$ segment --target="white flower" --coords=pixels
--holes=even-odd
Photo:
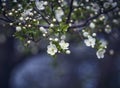
[[[83,32],[83,36],[86,37],[90,36],[89,35],[89,33],[87,32]]]
[[[63,50],[68,49],[69,45],[69,43],[66,43],[63,39],[59,44],[60,46]]]
[[[101,15],[99,18],[100,22],[101,21],[105,20],[105,15]]]
[[[44,1],[44,5],[48,5],[48,2],[46,1]]]
[[[87,46],[92,46],[90,47],[94,48],[96,40],[96,39],[90,36],[89,35],[88,39],[85,39],[84,42],[86,45]]]
[[[70,54],[72,52],[70,50],[66,50],[66,54]]]
[[[117,2],[115,2],[113,3],[112,4],[113,7],[117,6]]]
[[[67,1],[63,0],[61,3],[61,5],[62,7],[67,5]]]
[[[29,44],[32,42],[29,40],[26,42]]]
[[[104,49],[100,48],[96,53],[97,56],[100,60],[100,58],[104,58],[104,53],[107,51]]]
[[[47,30],[43,27],[41,27],[39,28],[41,32],[46,33],[47,33]]]
[[[44,38],[46,35],[47,34],[43,34]]]
[[[61,37],[62,40],[65,40],[66,38],[65,34],[64,36],[63,34]]]
[[[100,40],[101,45],[100,46],[104,48],[107,48],[107,41],[102,39],[103,40]]]
[[[57,41],[60,39],[56,38],[53,40],[57,42]]]
[[[14,14],[11,12],[7,14],[10,15],[10,16]]]
[[[19,18],[21,21],[25,19],[22,17]]]
[[[17,30],[18,32],[22,30],[20,26],[17,26],[16,28],[16,32]]]
[[[60,22],[62,21],[62,17],[64,14],[63,10],[61,8],[57,8],[59,9],[55,10],[55,17],[59,23]]]
[[[104,8],[109,8],[111,3],[110,2],[106,2],[103,4]]]
[[[45,9],[44,4],[45,4],[44,1],[35,0],[37,1],[35,1],[36,7],[40,10],[44,10]]]
[[[96,36],[96,33],[93,33],[92,36]]]
[[[56,22],[56,20],[57,19],[53,18],[53,22]]]
[[[50,26],[51,27],[53,27],[55,25],[51,23]]]
[[[96,3],[92,3],[92,10],[96,12],[98,12],[100,9],[99,5]]]
[[[78,6],[78,2],[77,1],[73,1],[73,6]]]
[[[92,21],[89,26],[90,28],[94,29],[95,27],[95,25]]]
[[[31,13],[32,9],[26,9],[28,10],[23,10],[25,11],[21,14],[24,18],[25,17],[31,14],[32,12]]]
[[[112,30],[110,26],[110,25],[106,25],[105,30],[105,32],[109,34],[109,32],[110,34]]]
[[[54,55],[56,54],[58,50],[55,44],[50,43],[50,45],[48,45],[47,49],[47,53],[53,56]]]

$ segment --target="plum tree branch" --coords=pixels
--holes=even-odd
[[[8,20],[3,18],[4,17],[0,17],[0,21],[1,20],[5,22],[10,22]]]
[[[97,13],[99,14],[93,15],[95,16],[90,17],[84,21],[82,22],[77,23],[79,24],[73,24],[67,29],[79,28],[81,28],[87,25],[91,20],[95,19],[101,15],[102,14],[106,14],[110,12],[116,10],[114,9],[119,8],[118,4],[117,6],[114,7],[110,9],[101,11],[101,10]],[[50,22],[43,16],[45,15],[42,15],[40,11],[36,8],[33,9],[36,11],[37,11],[37,13],[41,15],[43,19],[44,20],[49,24],[47,25],[38,25],[38,26],[46,28],[49,28]],[[71,17],[71,15],[73,8],[73,1],[75,0],[71,0],[70,7],[70,11],[68,15],[68,19],[66,21],[68,24]],[[6,22],[13,22],[13,20],[9,19],[10,18],[6,16],[4,12],[3,14],[4,18],[1,17],[0,20],[2,20]],[[80,30],[82,29],[78,29]]]
[[[34,8],[35,11],[39,14],[40,14],[44,21],[48,23],[50,26],[50,22],[43,16],[45,15],[41,15],[43,14],[36,8]]]
[[[6,17],[6,12],[4,10],[2,14],[1,13],[2,17],[1,15],[0,20],[1,20],[8,23],[11,22],[15,22],[7,16]]]
[[[95,19],[101,15],[102,14],[106,14],[116,9],[118,7],[116,6],[112,8],[107,10],[101,11],[100,10],[98,14],[88,18],[88,19],[83,22],[77,24],[73,24],[67,29],[77,28],[81,28],[87,25],[91,20]],[[44,27],[45,28],[49,28],[49,25],[38,25]]]
[[[70,4],[69,11],[67,18],[66,23],[69,23],[70,17],[71,19],[71,14],[73,10],[73,1],[75,0],[71,0]]]
[[[112,8],[107,10],[101,11],[100,10],[98,14],[94,16],[89,18],[81,24],[76,24],[78,25],[74,24],[73,25],[69,27],[69,29],[74,28],[80,28],[86,26],[91,20],[95,19],[101,15],[102,14],[106,14],[112,11],[118,7],[116,6]]]

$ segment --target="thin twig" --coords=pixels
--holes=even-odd
[[[69,10],[68,17],[67,15],[68,19],[67,17],[66,23],[69,23],[69,19],[70,20],[73,9],[73,1],[75,0],[71,0]]]
[[[3,15],[5,19],[3,19],[3,21],[8,22],[15,22],[7,16],[6,17],[6,12],[4,10],[2,14]]]
[[[100,16],[101,14],[106,14],[112,11],[117,8],[117,6],[110,9],[109,10],[106,10],[102,12],[101,11],[98,14],[92,17],[91,17],[86,20],[83,23],[82,22],[78,24],[72,24],[73,25],[68,28],[68,29],[72,29],[72,28],[81,28],[87,25],[91,20],[95,19]],[[44,28],[49,28],[49,26],[48,25],[38,25],[44,27]],[[82,24],[81,24],[82,23]]]
[[[34,9],[37,13],[41,15],[41,16],[44,20],[45,21],[50,25],[50,23],[44,16],[37,8],[34,8]]]
[[[51,6],[52,13],[53,15],[55,19],[55,15],[53,3],[50,4]],[[59,24],[59,23],[56,19],[57,24]]]
[[[4,17],[0,17],[0,21],[1,20],[8,23],[11,21],[7,21],[9,20],[2,18]]]
[[[65,9],[61,6],[61,2],[60,4],[58,0],[57,1],[58,6],[60,6],[63,11],[64,13],[65,11]]]

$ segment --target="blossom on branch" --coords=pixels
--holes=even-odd
[[[68,49],[69,45],[69,43],[67,43],[63,40],[61,40],[59,44],[62,49],[64,50]]]
[[[49,43],[51,44],[47,46],[47,53],[53,56],[54,55],[56,54],[58,50],[55,44]]]
[[[79,42],[84,41],[85,45],[89,47],[95,48],[97,50],[96,54],[98,58],[103,58],[106,51],[107,45],[109,43],[107,40],[103,41],[101,36],[100,35],[99,37],[100,33],[105,33],[109,34],[111,33],[114,26],[119,26],[120,22],[119,15],[120,17],[120,5],[119,7],[120,1],[118,0],[99,0],[95,1],[91,0],[14,0],[6,2],[6,0],[2,0],[1,2],[2,2],[0,9],[0,14],[3,15],[3,18],[0,18],[0,20],[2,20],[6,22],[11,26],[15,27],[17,29],[16,30],[13,36],[20,39],[25,44],[23,45],[28,45],[34,42],[36,43],[40,41],[44,38],[47,42],[45,42],[49,44],[47,47],[47,53],[51,55],[52,56],[56,55],[58,53],[63,53],[70,54],[71,52],[69,49],[69,41],[74,40],[75,38],[76,37],[76,41],[78,39]],[[9,9],[8,5],[9,6],[11,7]],[[80,37],[77,37],[75,36],[79,36]],[[68,42],[66,42],[67,39]]]
[[[100,60],[100,58],[104,58],[104,53],[107,51],[104,49],[99,49],[96,53],[97,56]]]
[[[88,39],[85,39],[84,42],[86,45],[87,46],[92,46],[90,47],[94,48],[96,40],[96,39],[90,36],[89,35]]]

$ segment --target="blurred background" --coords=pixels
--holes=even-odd
[[[51,57],[52,56],[47,55],[45,48],[45,43],[43,39],[41,43],[37,44],[40,45],[39,50],[34,43],[32,44],[33,48],[30,48],[31,51],[30,51],[23,47],[22,43],[18,40],[14,38],[13,39],[12,33],[14,33],[14,28],[7,26],[4,25],[4,22],[1,21],[0,24],[0,88],[120,88],[120,64],[119,66],[120,60],[120,29],[118,28],[113,30],[113,32],[108,35],[104,33],[104,36],[108,39],[109,43],[107,52],[104,59],[97,59],[95,52],[95,50],[85,46],[82,42],[80,43],[76,43],[75,39],[70,41],[71,47],[70,45],[71,54],[69,55],[58,55],[56,59]]]

